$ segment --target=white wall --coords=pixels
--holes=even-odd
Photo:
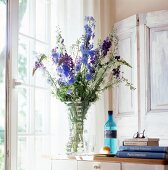
[[[137,13],[148,12],[152,11],[156,11],[166,9],[168,9],[168,0],[112,0],[113,2],[113,7],[111,8],[115,9],[114,13],[113,17],[112,15],[114,21],[116,22],[126,18]]]

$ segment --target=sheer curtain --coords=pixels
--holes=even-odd
[[[10,70],[8,71],[9,81],[9,98],[8,107],[10,116],[8,121],[9,125],[7,146],[9,151],[9,156],[7,160],[8,165],[7,169],[12,170],[45,170],[50,169],[50,160],[46,159],[45,155],[53,155],[65,153],[65,147],[67,142],[69,129],[68,128],[68,119],[66,106],[54,97],[50,97],[49,87],[46,84],[42,76],[44,75],[32,77],[32,69],[34,65],[35,56],[34,51],[41,53],[49,53],[52,48],[55,44],[56,26],[60,26],[67,47],[74,43],[83,33],[84,16],[93,16],[96,20],[96,37],[95,44],[101,36],[101,14],[102,16],[101,6],[104,1],[98,0],[15,0],[8,0],[10,13],[8,10],[9,27],[8,29],[9,39],[8,46],[10,54],[10,61],[8,62]],[[85,125],[88,132],[88,141],[92,148],[89,149],[98,151],[103,144],[103,127],[105,119],[104,115],[105,111],[104,95],[101,95],[99,101],[92,105],[89,111],[87,121]],[[0,114],[2,119],[0,122],[4,119],[3,111],[0,106]],[[3,85],[1,82],[0,84],[4,90],[5,87],[3,78]],[[2,52],[2,44],[0,44],[0,49]],[[1,96],[0,100],[5,98]],[[4,1],[6,0],[0,0],[0,2]]]
[[[100,27],[100,0],[53,0],[51,7],[51,19],[52,17],[51,26],[51,47],[55,46],[55,35],[56,26],[60,25],[59,26],[62,31],[63,37],[64,37],[66,46],[69,47],[83,34],[84,18],[86,16],[93,16],[96,20],[96,35],[95,44],[97,44],[98,38],[102,37],[100,33],[101,32]],[[52,97],[51,104],[51,110],[52,114],[51,121],[51,137],[52,155],[61,154],[65,153],[65,148],[68,138],[68,120],[66,106],[58,100]],[[90,150],[94,151],[95,149],[96,153],[103,144],[103,135],[104,113],[104,96],[102,95],[101,99],[97,102],[91,107],[87,116],[87,120],[85,123],[85,127],[87,132],[87,136],[90,147]]]

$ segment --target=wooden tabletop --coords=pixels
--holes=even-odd
[[[98,156],[90,155],[86,156],[87,155],[83,156],[54,156],[49,159],[56,160],[74,160],[87,161],[91,161],[106,162],[123,163],[127,163],[142,164],[163,165],[168,165],[168,160],[162,159],[148,159],[132,158],[124,158],[112,157]]]
[[[110,157],[95,157],[95,159],[93,160],[97,161],[112,162],[120,162],[124,163],[123,162],[127,163],[146,164],[151,164],[162,165],[166,165],[168,164],[168,160],[162,159],[148,159],[132,158],[126,158]]]

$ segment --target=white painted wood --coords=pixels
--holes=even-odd
[[[7,75],[8,79],[7,80],[8,92],[7,96],[8,100],[7,102],[8,112],[8,119],[7,126],[8,137],[7,135],[8,140],[6,141],[7,151],[8,152],[7,156],[6,165],[5,169],[10,170],[16,170],[17,168],[17,127],[17,118],[18,120],[17,114],[18,110],[17,106],[17,99],[18,101],[17,95],[17,91],[13,89],[12,78],[16,76],[17,74],[17,64],[16,56],[18,56],[18,30],[18,24],[19,26],[18,18],[19,4],[17,0],[12,0],[14,1],[8,1],[8,40],[7,44],[8,50],[7,48],[8,54],[8,71]]]
[[[75,160],[52,160],[52,164],[51,168],[52,166],[51,170],[77,170],[77,161]]]
[[[138,24],[137,21],[137,15],[132,15],[134,16],[131,16],[119,22],[115,23],[115,28],[117,29],[118,33],[126,32],[127,31],[132,28],[133,28]]]
[[[147,136],[152,137],[160,137],[160,145],[167,145],[168,139],[168,118],[167,120],[168,112],[168,75],[167,71],[168,65],[168,52],[167,48],[168,40],[168,11],[162,11],[158,12],[143,14],[139,15],[140,21],[139,29],[140,53],[140,85],[140,117],[141,129],[145,129]]]
[[[140,164],[136,164],[126,163],[122,163],[122,170],[165,170],[166,166],[162,165],[154,165]]]
[[[144,17],[144,24],[149,27],[151,28],[154,27],[163,26],[161,27],[168,25],[168,18],[167,20],[168,16],[168,10],[161,10],[163,11],[158,11],[146,13]]]
[[[113,108],[115,115],[116,121],[118,128],[118,133],[119,145],[123,144],[122,143],[122,140],[129,137],[132,137],[134,133],[138,132],[138,98],[137,91],[138,93],[137,80],[137,54],[138,54],[137,50],[138,46],[137,41],[137,26],[138,24],[137,17],[136,15],[115,24],[115,26],[117,29],[117,34],[119,38],[119,55],[129,63],[132,67],[133,68],[129,68],[125,66],[121,67],[121,72],[124,72],[124,77],[128,79],[133,84],[136,89],[137,90],[131,91],[123,82],[118,88],[114,88],[113,91]]]
[[[78,170],[120,170],[120,163],[111,163],[99,162],[83,161],[78,161]]]
[[[168,170],[168,165],[156,165],[146,164],[124,163],[104,162],[90,161],[86,161],[68,160],[52,160],[52,169],[50,170],[136,170]]]
[[[133,91],[130,91],[128,87],[123,83],[119,86],[118,91],[118,113],[121,114],[126,114],[130,113],[130,114],[134,113],[134,100]],[[133,65],[133,60],[132,47],[133,49],[132,45],[134,41],[135,36],[135,32],[131,30],[128,34],[128,32],[124,34],[119,35],[119,55],[127,61],[131,65]],[[126,78],[132,82],[133,82],[133,71],[128,67],[123,66],[121,69],[121,72],[123,72],[125,78]],[[126,100],[127,98],[127,102],[125,102]],[[126,52],[127,50],[127,54]]]
[[[157,28],[151,28],[150,31],[150,64],[150,71],[149,75],[151,78],[150,86],[151,88],[151,110],[163,110],[168,111],[168,74],[166,74],[168,67],[168,47],[167,49],[168,43],[168,27],[159,27]]]

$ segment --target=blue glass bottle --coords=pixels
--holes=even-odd
[[[108,119],[106,123],[105,122],[104,131],[104,145],[110,147],[110,153],[112,154],[116,154],[117,152],[117,128],[116,124],[113,119],[113,111],[108,111]]]

